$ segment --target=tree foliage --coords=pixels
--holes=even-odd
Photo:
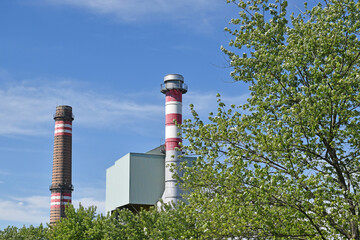
[[[187,215],[183,209],[187,207],[183,202],[174,208],[165,204],[160,212],[157,208],[152,208],[148,211],[145,210],[135,214],[126,209],[117,212],[111,215],[104,216],[96,214],[96,207],[84,208],[81,204],[77,210],[70,204],[66,210],[66,217],[54,225],[49,227],[45,239],[58,239],[65,240],[69,239],[110,240],[127,240],[150,239],[190,239],[198,234],[194,228],[194,221],[191,215]]]
[[[22,228],[18,228],[13,226],[9,226],[3,230],[1,231],[0,229],[0,239],[13,240],[43,240],[47,239],[46,236],[48,228],[43,226],[41,223],[39,227],[30,226],[28,227],[23,226]]]
[[[231,20],[232,26],[225,30],[233,36],[228,48],[222,48],[228,57],[233,68],[231,75],[235,81],[241,81],[248,84],[251,95],[246,104],[227,106],[219,99],[218,113],[211,113],[207,121],[203,121],[192,107],[193,120],[187,120],[183,127],[185,135],[190,143],[186,151],[200,156],[193,166],[185,168],[184,186],[192,191],[188,197],[189,204],[199,212],[198,221],[204,223],[203,229],[213,238],[222,237],[316,239],[360,239],[359,231],[360,165],[359,157],[360,129],[359,113],[360,95],[360,80],[359,67],[360,45],[359,37],[360,23],[360,3],[350,0],[323,0],[310,9],[305,3],[305,10],[297,15],[287,13],[288,1],[248,0],[231,0],[240,10],[239,17]]]

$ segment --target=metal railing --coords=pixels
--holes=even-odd
[[[179,89],[180,90],[184,93],[186,93],[188,91],[188,87],[187,84],[179,82],[173,82],[169,83],[164,83],[160,84],[160,88],[162,93],[164,93],[169,90],[175,89]]]

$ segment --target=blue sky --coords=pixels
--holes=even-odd
[[[75,118],[73,125],[73,201],[76,207],[80,201],[84,206],[97,205],[99,213],[104,213],[105,195],[105,171],[119,158],[129,152],[145,152],[164,143],[164,96],[159,91],[165,75],[171,73],[183,74],[190,90],[183,98],[183,118],[190,118],[188,105],[192,102],[203,116],[216,109],[216,93],[220,93],[227,102],[242,104],[248,96],[247,86],[232,82],[226,56],[220,50],[221,45],[227,46],[230,36],[223,31],[231,17],[236,17],[237,8],[220,0],[75,0],[6,0],[0,2],[0,212],[0,229],[10,225],[19,226],[49,222],[50,196],[54,122],[52,118],[57,105],[72,105]]]

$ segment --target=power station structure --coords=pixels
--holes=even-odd
[[[171,170],[172,167],[177,166],[181,163],[181,159],[179,157],[181,154],[179,142],[183,142],[177,124],[182,124],[182,94],[185,94],[187,91],[187,86],[184,82],[183,76],[179,74],[170,74],[165,76],[164,80],[164,84],[161,85],[161,92],[166,95],[165,114],[165,189],[162,198],[164,203],[171,203],[176,204],[179,199],[181,199],[181,191],[180,187],[177,183],[177,180],[173,176],[174,173]]]
[[[176,124],[182,124],[182,95],[186,93],[188,88],[184,81],[183,75],[177,74],[169,74],[164,77],[164,82],[161,86],[161,92],[165,94],[165,144],[158,147],[145,153],[129,153],[117,160],[113,166],[109,167],[106,171],[106,200],[105,207],[106,212],[112,212],[118,209],[126,208],[134,212],[138,212],[141,208],[146,209],[157,204],[161,198],[165,204],[176,204],[181,198],[181,189],[173,175],[172,166],[177,166],[183,161],[194,161],[196,158],[188,157],[178,158],[181,154],[180,147],[181,138],[179,129]]]
[[[71,203],[71,197],[73,189],[72,180],[72,122],[74,119],[72,112],[72,107],[64,105],[56,107],[56,112],[54,115],[55,124],[54,141],[53,163],[52,174],[52,182],[50,187],[51,195],[50,218],[50,225],[55,223],[65,216],[65,208],[66,204]]]

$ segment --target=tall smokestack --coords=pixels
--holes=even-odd
[[[53,224],[65,216],[65,207],[67,203],[71,203],[71,194],[73,190],[72,179],[72,122],[74,119],[72,112],[72,107],[68,106],[57,106],[55,116],[54,114],[55,126],[54,147],[53,160],[52,179],[52,183],[50,187],[51,195],[50,224]]]
[[[165,203],[171,203],[176,204],[181,198],[181,191],[180,187],[176,184],[177,182],[175,178],[173,178],[173,174],[171,171],[171,165],[173,164],[177,166],[179,165],[181,161],[179,158],[181,151],[174,149],[179,147],[179,143],[182,141],[181,136],[178,135],[179,131],[178,127],[175,125],[174,120],[179,124],[183,123],[182,122],[182,94],[185,94],[187,91],[187,86],[184,82],[183,76],[179,74],[169,74],[164,77],[164,84],[161,85],[161,92],[166,95],[165,118],[165,152],[165,189],[162,198]]]

